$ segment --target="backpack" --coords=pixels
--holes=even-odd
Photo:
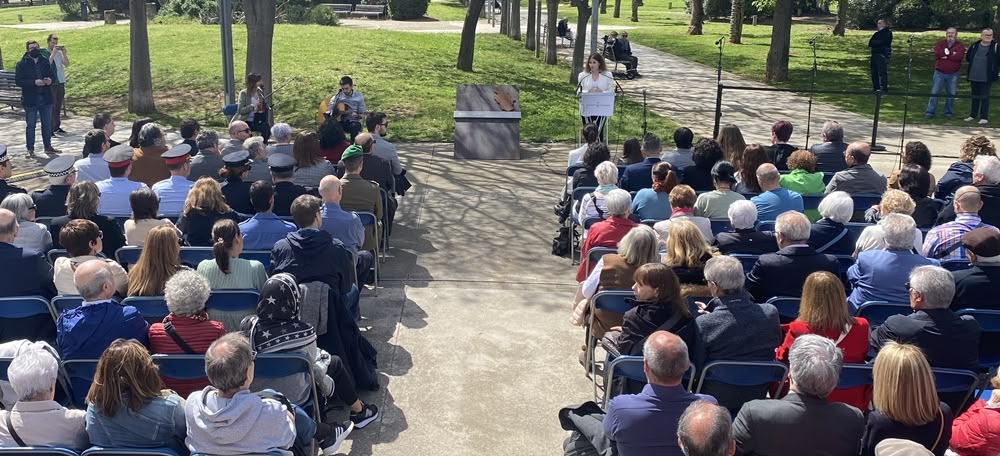
[[[580,237],[572,227],[562,226],[559,230],[556,237],[554,237],[552,241],[551,254],[561,257],[565,257],[571,253],[571,247],[572,239]]]

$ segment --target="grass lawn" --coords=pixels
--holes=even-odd
[[[817,89],[838,90],[870,90],[868,39],[873,31],[849,30],[845,37],[833,37],[830,25],[795,23],[792,28],[788,82],[776,86],[797,89],[809,89],[813,56],[808,41],[817,35]],[[709,22],[704,24],[704,36],[686,36],[689,17],[679,8],[680,0],[674,1],[674,10],[667,11],[665,2],[647,2],[640,10],[638,23],[629,22],[627,8],[629,1],[624,0],[621,19],[611,18],[612,7],[609,3],[608,15],[601,15],[601,34],[624,25],[630,26],[630,38],[633,42],[651,47],[713,67],[717,65],[718,53],[714,43],[720,36],[729,32],[729,22]],[[723,64],[725,70],[756,81],[764,81],[766,59],[770,44],[771,28],[768,24],[755,26],[746,23],[743,30],[743,44],[725,46]],[[901,121],[903,114],[903,94],[906,80],[907,42],[910,32],[895,31],[893,57],[890,62],[889,75],[891,96],[883,98],[881,114],[883,121]],[[945,35],[942,30],[914,34],[912,79],[910,89],[911,93],[930,93],[933,68],[933,45]],[[924,119],[923,112],[927,102],[926,97],[909,97],[908,122],[950,125],[967,125],[962,119],[968,115],[970,101],[956,99],[953,120],[943,119],[943,99],[939,100],[938,118],[930,120]],[[875,96],[846,95],[816,95],[819,99],[865,116],[872,116]],[[969,94],[969,84],[964,78],[967,64],[963,64],[958,94]],[[978,39],[977,32],[961,33],[959,39],[967,45]],[[763,92],[749,93],[726,92],[723,96],[767,97]],[[992,112],[1000,113],[995,103]]]
[[[38,6],[12,7],[0,8],[0,25],[7,25],[18,24],[18,15],[22,15],[23,23],[46,23],[59,22],[63,20],[64,16],[58,5],[40,5]]]
[[[275,97],[277,118],[300,128],[315,128],[318,105],[337,91],[337,81],[342,74],[351,74],[359,91],[366,95],[368,109],[389,112],[394,141],[451,141],[454,130],[455,87],[459,84],[478,83],[520,84],[521,89],[523,141],[563,141],[575,139],[579,125],[573,85],[568,83],[568,65],[546,66],[535,60],[522,44],[494,34],[477,36],[475,73],[463,73],[454,68],[460,37],[456,34],[424,34],[303,25],[277,25],[274,40],[274,87],[290,81]],[[149,28],[155,99],[160,121],[177,126],[183,118],[192,117],[210,126],[221,127],[226,121],[218,111],[223,102],[218,27],[192,24],[151,24]],[[68,70],[67,104],[73,112],[86,116],[103,109],[124,115],[127,105],[129,38],[129,26],[121,25],[60,32],[61,42],[67,46],[72,65]],[[0,47],[19,50],[25,40],[40,33],[0,28]],[[234,26],[236,74],[243,73],[246,39],[244,27]],[[622,135],[638,135],[641,129],[636,104],[630,102],[624,110],[630,112],[629,129]],[[648,127],[655,132],[672,131],[673,124],[663,118],[651,116]],[[5,52],[5,65],[11,69],[22,54]],[[324,45],[305,47],[304,43],[351,43],[334,49]]]
[[[441,21],[463,21],[465,18],[466,9],[460,1],[444,0],[432,0],[429,5],[425,17],[432,18]]]

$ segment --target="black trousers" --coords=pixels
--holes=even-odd
[[[266,113],[256,113],[253,121],[249,123],[250,130],[254,132],[258,132],[267,144],[270,137],[270,125],[268,121]]]
[[[331,377],[334,383],[334,391],[333,395],[347,405],[350,406],[358,401],[359,397],[356,391],[354,382],[346,366],[341,359],[341,358],[335,355],[331,355],[331,361],[326,373]]]
[[[887,67],[888,69],[889,58],[883,55],[875,54],[870,57],[870,67],[872,84],[873,90],[877,91],[880,90],[884,92],[888,90]]]
[[[989,98],[991,90],[992,82],[978,82],[970,81],[972,96],[970,117],[987,120],[989,119],[990,100]]]

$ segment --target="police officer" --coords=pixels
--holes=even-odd
[[[12,156],[7,153],[6,145],[0,144],[0,201],[9,194],[16,193],[27,193],[26,189],[8,184],[7,181],[12,175],[13,166],[11,162]]]
[[[190,153],[192,149],[186,142],[173,147],[161,155],[169,171],[171,176],[154,184],[151,189],[160,199],[159,209],[161,213],[170,216],[178,216],[182,213],[184,204],[188,194],[194,183],[188,179],[191,169]]]
[[[229,154],[223,157],[224,166],[219,175],[225,179],[222,185],[222,192],[229,206],[238,213],[250,215],[255,212],[250,200],[250,189],[252,182],[247,181],[247,177],[252,167],[248,150],[240,150]]]
[[[36,217],[58,217],[67,215],[66,202],[70,187],[76,182],[76,172],[74,166],[74,157],[67,155],[62,155],[51,160],[43,169],[49,179],[50,187],[46,190],[33,192],[31,196],[36,207]]]
[[[268,158],[268,164],[271,174],[274,187],[275,197],[275,201],[273,211],[277,216],[290,216],[290,208],[293,201],[297,197],[307,193],[306,188],[292,182],[296,161],[293,157],[285,154],[275,154]]]
[[[127,144],[122,144],[106,150],[104,157],[109,167],[110,178],[96,183],[101,193],[98,214],[114,217],[127,217],[131,215],[131,209],[129,197],[132,191],[147,187],[143,182],[130,181],[128,177],[131,171],[132,159],[134,152],[132,147]]]

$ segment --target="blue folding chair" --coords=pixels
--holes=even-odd
[[[788,367],[783,363],[775,361],[743,361],[719,360],[708,363],[702,370],[695,392],[700,393],[706,380],[718,382],[733,386],[756,386],[783,382],[788,372]]]
[[[654,225],[663,220],[655,219],[644,219],[639,222],[642,224],[648,226],[652,228]]]
[[[379,240],[375,239],[375,245],[373,266],[374,274],[374,296],[377,296],[379,277],[379,264],[381,261],[379,246]],[[378,222],[375,214],[371,212],[354,212],[358,215],[364,227],[373,226],[374,228],[373,232],[377,235],[378,231]],[[358,284],[359,290],[363,289],[364,284]],[[382,228],[383,232],[385,231],[385,227]]]
[[[833,176],[836,174],[832,172],[824,172],[823,175],[823,183],[826,184],[830,184],[828,183],[832,181]]]
[[[934,376],[936,390],[939,394],[946,393],[964,394],[961,402],[957,405],[956,410],[963,410],[965,406],[973,395],[981,380],[978,374],[972,371],[960,369],[933,368],[932,372]]]
[[[270,264],[271,250],[245,250],[240,253],[240,258],[251,260],[255,260],[261,263],[264,267],[265,271],[269,270]]]
[[[115,251],[115,260],[121,265],[126,268],[137,263],[141,255],[142,248],[134,246],[124,246]]]
[[[852,388],[860,386],[873,385],[873,364],[853,363],[847,363],[842,366],[840,377],[836,388],[843,389]]]
[[[825,196],[826,195],[801,195],[804,210],[817,210],[820,203]]]
[[[856,312],[857,317],[865,318],[872,327],[883,324],[889,317],[896,315],[907,315],[913,312],[909,304],[895,303],[890,303],[883,301],[868,301],[861,305]]]
[[[839,276],[843,278],[847,277],[847,272],[850,267],[855,264],[855,259],[850,255],[833,255],[837,259],[839,266]]]
[[[771,298],[766,302],[776,307],[782,322],[794,321],[798,316],[801,299],[796,297],[782,297],[780,296]]]
[[[941,267],[953,272],[968,269],[972,267],[968,259],[952,259],[941,261]]]
[[[774,219],[769,221],[762,221],[758,222],[757,227],[759,231],[771,231],[771,232],[775,231],[775,223]]]
[[[163,447],[159,448],[124,448],[114,447],[110,448],[92,447],[83,452],[80,456],[180,456],[172,449]]]
[[[74,360],[62,360],[61,367],[69,387],[71,404],[76,408],[86,410],[86,397],[94,378],[98,361],[97,359],[76,359]]]
[[[997,347],[995,343],[1000,337],[1000,311],[994,310],[968,309],[963,309],[958,312],[958,315],[969,315],[973,317],[982,329],[979,347],[979,368],[989,371],[996,368],[1000,363],[1000,347]]]
[[[193,247],[185,246],[180,248],[180,258],[181,264],[194,268],[196,268],[201,261],[214,259],[213,248],[211,247]]]
[[[749,273],[758,259],[760,255],[744,254],[736,254],[735,253],[727,255],[733,257],[739,260],[743,268],[744,274]]]
[[[711,219],[710,218],[711,230],[714,236],[719,234],[730,231],[731,226],[729,218],[715,218]]]
[[[153,362],[157,365],[161,378],[183,381],[198,380],[206,379],[205,362],[204,355],[188,354],[156,354],[152,356]]]
[[[227,120],[226,124],[231,123],[238,111],[238,104],[226,104],[221,107],[220,112],[225,116]]]
[[[644,372],[642,356],[632,356],[622,355],[606,362],[606,366],[604,372],[604,378],[605,392],[603,400],[603,408],[606,409],[610,398],[614,396],[612,389],[614,384],[614,379],[618,377],[624,377],[630,380],[643,383],[649,383]],[[682,385],[687,379],[687,389],[690,390],[691,384],[695,378],[693,364],[684,375],[682,379]]]
[[[0,318],[5,318],[14,319],[25,318],[43,314],[50,314],[48,301],[44,298],[40,296],[22,296],[18,297],[8,297],[0,298]]]
[[[255,383],[259,380],[265,380],[262,384],[266,387],[266,380],[271,380],[280,379],[294,375],[306,374],[310,388],[310,395],[306,402],[297,404],[313,416],[314,420],[319,421],[320,407],[315,406],[318,402],[318,394],[312,368],[312,362],[303,353],[261,353],[257,352],[254,364],[254,373]]]
[[[255,314],[259,296],[257,290],[212,290],[205,307],[210,319],[225,323],[227,331],[237,331],[239,322],[246,316]]]
[[[65,257],[69,257],[67,250],[63,249],[52,249],[47,252],[46,256],[49,263],[54,265],[55,261],[59,258]]]
[[[583,197],[587,194],[595,191],[597,187],[578,187],[571,192],[572,199],[571,203],[571,208],[576,209],[581,202]],[[578,264],[576,254],[578,247],[576,244],[576,237],[571,235],[571,241],[570,250],[572,259],[571,260],[571,264]],[[571,211],[571,215],[567,220],[568,225],[571,229],[577,225],[582,226],[582,221],[576,219],[575,211]]]
[[[625,300],[630,299],[634,299],[634,294],[631,290],[627,291],[621,290],[613,291],[601,291],[591,297],[588,318],[593,318],[596,310],[599,309],[611,312],[623,314],[631,309],[631,304]],[[596,358],[594,353],[597,341],[593,334],[592,325],[588,323],[586,326],[585,337],[585,344],[587,348],[587,355],[591,359],[589,372],[592,376],[595,402],[597,399],[597,382],[596,375],[592,375],[596,372]]]
[[[851,197],[854,203],[854,211],[863,213],[873,206],[880,203],[882,196],[881,194],[857,193],[851,193]]]
[[[586,168],[585,167],[585,166],[581,164],[576,164],[569,166],[566,173],[567,177],[572,177],[575,173],[577,170]]]
[[[28,456],[81,456],[72,450],[64,448],[50,447],[8,447],[6,448],[0,448],[0,454],[10,456],[17,456],[21,455]]]
[[[83,299],[80,295],[57,295],[50,300],[49,309],[54,321],[57,321],[62,312],[76,308],[82,305]]]
[[[145,320],[151,324],[161,322],[169,313],[164,296],[133,296],[125,299],[121,304],[124,306],[133,306],[139,311]]]
[[[584,258],[585,263],[584,267],[586,270],[590,270],[591,265],[596,265],[597,262],[601,260],[604,255],[617,253],[617,249],[608,247],[592,247],[586,254]]]
[[[382,236],[381,237],[383,243],[380,247],[381,255],[381,262],[384,263],[387,261],[387,256],[389,248],[389,238],[390,226],[388,205],[388,201],[390,197],[386,190],[380,187],[379,189],[383,204],[383,216],[381,220],[383,228],[381,232]],[[395,195],[395,180],[393,180],[393,192]]]

